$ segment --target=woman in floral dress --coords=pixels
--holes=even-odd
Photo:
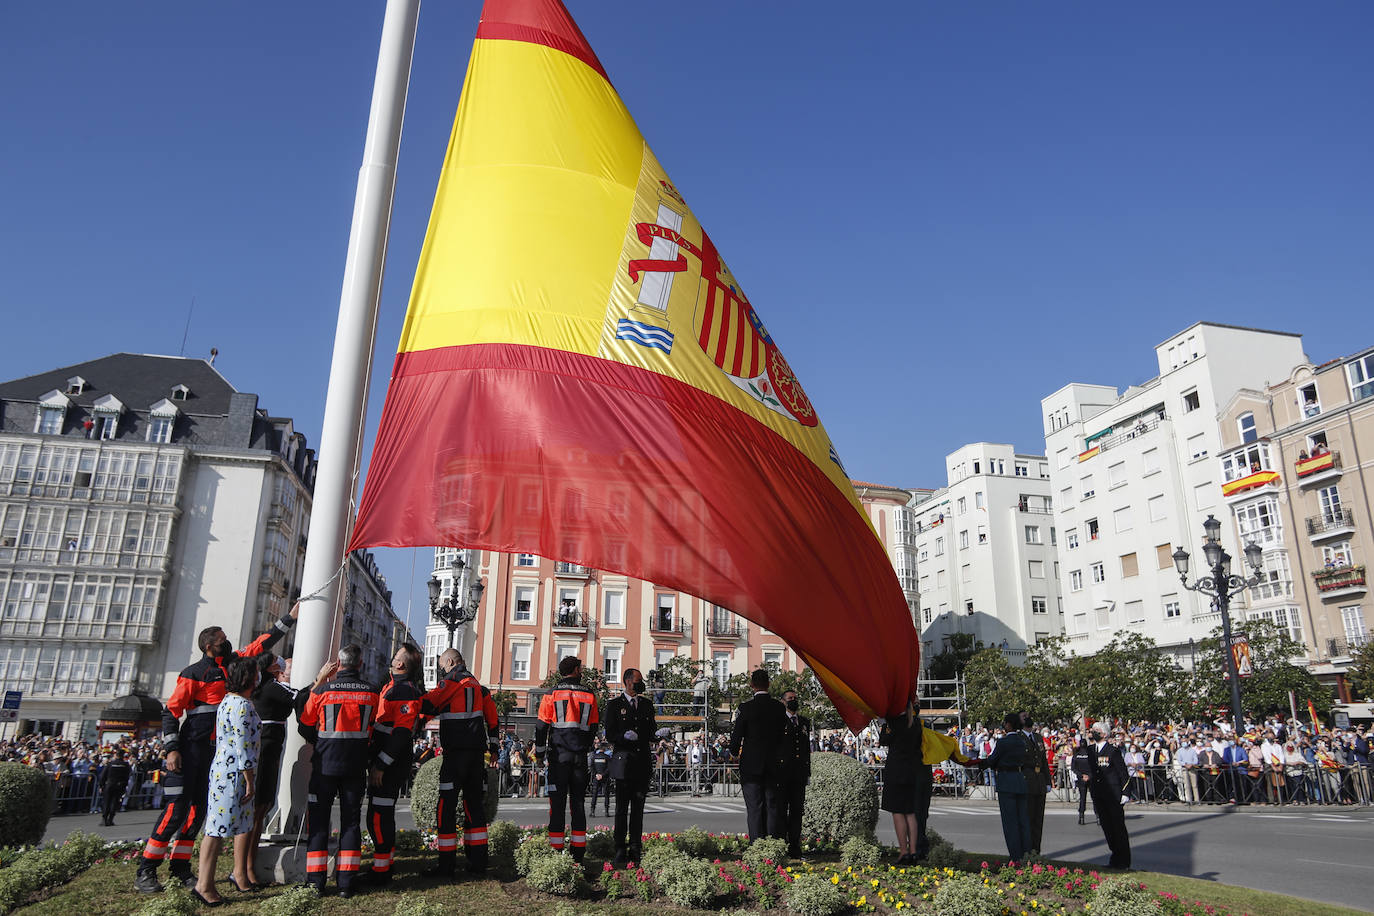
[[[226,837],[234,836],[234,866],[228,880],[240,892],[256,890],[248,871],[248,851],[254,811],[252,803],[260,741],[261,721],[250,699],[258,684],[259,672],[256,658],[241,658],[231,664],[226,673],[226,693],[217,710],[215,752],[210,771],[207,812],[201,849],[198,882],[192,894],[210,907],[223,902],[215,887],[215,866]]]

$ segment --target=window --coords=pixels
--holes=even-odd
[[[1089,474],[1083,477],[1080,483],[1081,498],[1085,500],[1091,498],[1095,495],[1095,485],[1093,475]]]
[[[516,565],[519,567],[537,567],[537,557],[532,554],[522,553],[517,555]]]
[[[530,679],[530,660],[532,645],[527,643],[511,643],[511,679],[515,681],[523,681]]]
[[[963,564],[961,567],[961,582],[967,584],[972,583],[972,569],[971,564]]]
[[[731,655],[728,651],[714,651],[712,661],[712,670],[718,686],[723,689],[729,680]]]
[[[1039,560],[1030,560],[1028,563],[1028,573],[1030,578],[1037,579],[1043,579],[1045,576],[1044,562]]]
[[[174,418],[165,416],[151,416],[149,422],[146,441],[157,443],[170,443]]]
[[[930,586],[929,581],[930,578],[928,574],[919,577],[919,591],[924,592],[929,591]]]
[[[1072,570],[1069,574],[1070,590],[1074,592],[1081,591],[1083,587],[1083,575],[1081,570]]]
[[[980,474],[980,463],[978,460],[974,460],[972,463],[973,474]]]
[[[35,431],[40,434],[55,435],[61,434],[66,408],[53,406],[40,406]]]
[[[623,650],[623,646],[606,646],[603,650],[603,670],[607,683],[615,683],[619,681],[621,676],[621,665]]]
[[[1110,605],[1104,604],[1099,606],[1095,609],[1096,617],[1096,625],[1099,630],[1109,629],[1110,625]]]
[[[1101,583],[1105,581],[1105,570],[1103,562],[1092,563],[1090,569],[1093,583]]]
[[[937,537],[935,540],[934,551],[935,549],[935,556],[944,556],[944,537]]]
[[[1205,482],[1194,487],[1194,497],[1196,508],[1202,510],[1212,507],[1215,503],[1215,492],[1218,488],[1209,482]]]
[[[1040,526],[1027,525],[1025,528],[1025,539],[1027,544],[1041,544],[1042,542]]]
[[[1066,487],[1061,490],[1060,496],[1061,504],[1062,505],[1067,508],[1071,508],[1074,502],[1073,497],[1073,492],[1072,487]]]
[[[1144,622],[1145,618],[1143,607],[1143,601],[1138,600],[1134,601],[1129,601],[1125,603],[1126,620],[1128,624],[1139,624]]]
[[[560,662],[564,657],[575,657],[579,655],[577,643],[558,643],[555,647],[555,656],[556,662]]]
[[[1176,595],[1167,595],[1163,597],[1163,608],[1164,616],[1166,620],[1181,618],[1181,605]]]
[[[1108,471],[1108,481],[1109,487],[1116,487],[1126,484],[1126,462],[1123,460],[1109,466]]]
[[[974,495],[975,497],[975,508],[981,509],[985,508],[984,495],[982,491],[976,491]]]
[[[763,653],[763,662],[765,665],[772,664],[781,667],[783,663],[783,650],[765,650]]]
[[[1206,457],[1208,453],[1205,433],[1200,433],[1189,437],[1186,442],[1186,450],[1190,457],[1190,460],[1198,460]]]
[[[171,391],[170,395],[172,400],[184,401],[189,397],[190,389],[184,385],[176,385]]]
[[[1246,504],[1235,509],[1235,513],[1242,542],[1247,543],[1252,541],[1262,545],[1279,545],[1283,542],[1276,499],[1267,498]]]
[[[1055,527],[1051,526],[1050,529],[1050,544],[1053,546],[1057,546],[1057,533]]]
[[[1357,647],[1362,646],[1366,643],[1368,635],[1363,619],[1362,608],[1358,605],[1341,607],[1341,615],[1347,644],[1351,647]]]
[[[1359,400],[1374,394],[1374,354],[1369,354],[1346,365],[1352,400]]]
[[[1299,389],[1299,404],[1304,418],[1309,418],[1319,415],[1321,411],[1316,384],[1309,384]]]
[[[559,603],[555,615],[554,626],[576,626],[578,622],[580,589],[572,588],[561,588],[559,592]]]
[[[962,515],[966,513],[967,509],[967,502],[965,497],[960,497],[957,501],[957,514]]]
[[[932,620],[932,613],[931,608],[927,607],[923,609],[923,620],[924,624],[929,625]]]
[[[1029,477],[1029,467],[1027,462],[1021,461],[1014,461],[1014,468],[1015,476],[1022,477]]]
[[[1069,550],[1077,549],[1079,545],[1079,537],[1076,529],[1070,529],[1066,531],[1066,548]]]
[[[1237,420],[1237,424],[1240,440],[1243,444],[1254,443],[1258,438],[1255,418],[1253,412],[1248,412],[1241,415]]]
[[[1099,527],[1097,518],[1087,519],[1085,524],[1088,540],[1093,541],[1097,540],[1099,536]]]
[[[969,545],[969,532],[966,530],[961,530],[958,535],[958,541],[960,549],[966,549]]]
[[[1338,489],[1335,485],[1318,489],[1318,495],[1323,521],[1332,522],[1338,520],[1341,516],[1341,501]]]
[[[1273,469],[1268,443],[1255,443],[1246,448],[1225,455],[1222,459],[1223,480],[1228,482],[1246,477],[1254,473]]]
[[[1329,445],[1327,436],[1324,430],[1320,430],[1310,433],[1306,438],[1307,444],[1309,452],[1321,449],[1329,449]]]
[[[1044,462],[1041,462],[1038,464],[1039,476],[1042,479],[1049,479],[1048,465]]]
[[[118,415],[113,413],[97,413],[95,423],[95,437],[101,440],[110,440],[116,437],[118,422]]]
[[[604,598],[604,623],[608,626],[624,626],[625,593],[621,592],[606,592]]]
[[[1251,610],[1247,615],[1248,620],[1260,619],[1269,621],[1286,630],[1291,638],[1298,642],[1302,642],[1302,631],[1298,607],[1289,606]]]
[[[1042,596],[1032,596],[1031,601],[1031,609],[1033,614],[1047,614],[1048,610],[1047,599]]]
[[[1154,522],[1164,520],[1167,516],[1167,508],[1163,493],[1147,498],[1148,516],[1150,521]]]
[[[1161,570],[1166,570],[1173,567],[1171,544],[1166,543],[1156,547],[1157,559],[1157,568]]]
[[[1333,568],[1352,565],[1351,544],[1349,540],[1345,540],[1322,546],[1322,561],[1326,568]]]
[[[1257,576],[1259,580],[1251,589],[1253,596],[1260,600],[1283,597],[1292,597],[1293,586],[1286,550],[1270,550],[1263,555],[1261,568]]]
[[[516,587],[515,594],[514,623],[528,623],[533,622],[533,603],[536,591],[535,587]]]
[[[1142,453],[1142,457],[1144,468],[1144,473],[1147,475],[1159,471],[1161,467],[1159,450],[1156,446]]]
[[[977,529],[977,544],[987,544],[988,538],[987,531],[985,525],[979,525]]]
[[[1195,389],[1183,394],[1183,410],[1185,414],[1201,408],[1199,392]]]
[[[1070,455],[1069,454],[1069,449],[1066,448],[1058,450],[1056,453],[1057,459],[1057,465],[1059,469],[1067,469],[1069,466]]]
[[[1132,530],[1133,526],[1132,509],[1128,506],[1116,509],[1113,514],[1115,533],[1121,533]]]
[[[1120,556],[1121,570],[1122,578],[1126,578],[1133,577],[1138,575],[1138,560],[1136,552]]]
[[[945,569],[939,569],[936,574],[936,587],[942,589],[946,587],[947,583],[947,574]]]
[[[656,600],[656,628],[663,632],[672,632],[674,628],[674,616],[676,595],[666,594],[658,594]]]

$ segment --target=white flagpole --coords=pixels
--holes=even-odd
[[[295,637],[291,685],[297,689],[309,687],[331,650],[337,628],[335,617],[343,575],[344,551],[351,522],[365,420],[397,162],[420,0],[387,0],[368,125],[351,226],[321,436],[308,543],[302,578],[302,599]],[[284,771],[272,833],[296,839],[304,817],[309,771],[309,748],[294,729],[289,730],[283,757]],[[284,868],[292,879],[304,869]]]

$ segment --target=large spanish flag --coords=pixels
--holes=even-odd
[[[904,708],[918,673],[919,641],[896,575],[807,396],[720,253],[647,145],[586,40],[559,0],[488,0],[482,14],[420,261],[350,547],[449,545],[537,555],[637,577],[709,600],[771,630],[802,654],[852,726]]]

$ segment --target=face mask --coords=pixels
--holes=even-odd
[[[632,684],[632,692],[636,695],[642,695],[645,691],[646,687],[645,682],[641,679],[637,679]]]
[[[796,699],[791,699],[786,702],[786,708],[793,713],[799,710],[799,701]]]
[[[227,639],[217,647],[217,656],[221,658],[227,657],[234,652],[233,651],[232,642]]]
[[[443,668],[439,667],[436,672],[439,680],[447,680],[453,672],[454,669],[450,668]]]

